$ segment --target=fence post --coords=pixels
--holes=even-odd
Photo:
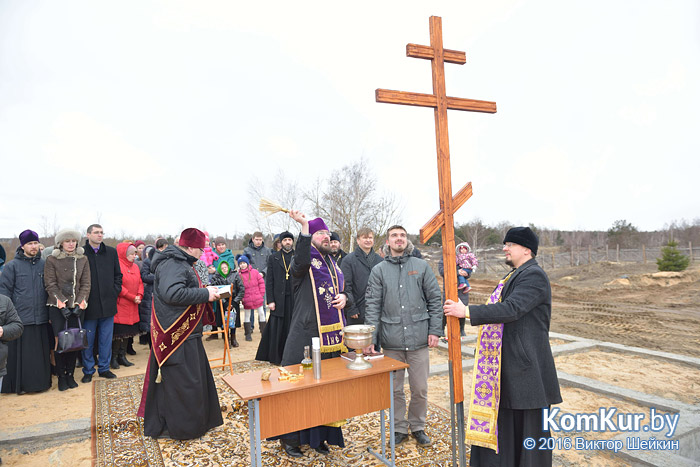
[[[606,257],[606,261],[609,261],[609,248],[607,244],[605,246]]]
[[[643,263],[646,264],[647,262],[646,249],[644,244],[642,245],[642,249]]]
[[[588,250],[588,264],[591,264],[591,246],[589,243]]]
[[[690,260],[692,263],[693,259],[693,254],[692,243],[693,242],[689,241],[689,254]]]
[[[616,246],[616,262],[620,263],[620,248],[618,243]]]
[[[574,266],[574,250],[572,245],[570,252],[570,265],[573,266]]]
[[[555,253],[553,252],[551,253],[552,259],[552,269],[555,269],[556,266],[555,261]]]

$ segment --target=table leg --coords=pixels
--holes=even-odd
[[[262,467],[261,454],[260,424],[259,405],[259,399],[254,399],[255,413],[255,428],[256,450],[256,466]]]
[[[389,437],[390,435],[391,458],[391,465],[395,467],[395,439],[394,435],[395,431],[394,420],[394,400],[393,396],[394,388],[394,376],[397,371],[392,371],[390,378],[390,416],[390,430]]]
[[[248,411],[249,433],[249,443],[250,447],[251,467],[257,467],[256,449],[255,426],[255,412],[254,404],[253,400],[248,400]]]
[[[374,456],[384,464],[391,467],[395,467],[395,442],[393,434],[394,432],[394,413],[393,390],[393,381],[395,370],[389,374],[390,384],[390,410],[389,414],[390,428],[389,436],[390,440],[391,457],[391,461],[390,463],[386,457],[386,450],[385,445],[386,441],[385,424],[385,420],[384,409],[380,410],[381,442],[381,455],[375,451],[370,447],[367,448],[368,452]]]
[[[383,455],[386,459],[386,437],[385,416],[385,412],[383,408],[380,412],[381,434],[381,447],[382,457]]]

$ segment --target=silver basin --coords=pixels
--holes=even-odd
[[[343,334],[344,344],[351,349],[355,349],[356,357],[354,361],[347,363],[346,368],[354,370],[363,370],[373,367],[370,363],[364,360],[362,353],[364,348],[372,344],[372,334],[375,329],[374,325],[351,325],[343,327]]]

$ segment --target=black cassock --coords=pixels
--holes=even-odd
[[[311,346],[311,337],[318,337],[318,327],[314,302],[314,292],[309,275],[309,269],[311,265],[310,249],[311,245],[311,236],[300,235],[297,241],[297,246],[291,268],[290,273],[292,277],[294,294],[294,308],[290,330],[286,343],[281,364],[285,366],[300,363],[303,358],[303,346]],[[342,427],[318,426],[280,436],[286,444],[293,446],[307,444],[314,449],[323,442],[345,448]],[[340,352],[322,354],[322,359],[339,357]],[[326,258],[326,267],[332,267],[332,263]]]
[[[291,268],[294,251],[288,253],[281,251],[273,253],[268,259],[267,274],[265,278],[267,299],[275,304],[275,310],[271,312],[266,326],[263,332],[255,359],[261,361],[268,361],[278,366],[282,363],[284,349],[291,326],[293,310],[293,300],[292,281],[291,277],[287,278],[287,268]]]
[[[155,383],[159,367],[152,352],[149,363],[148,385],[145,403],[144,422],[144,434],[153,437],[166,435],[173,439],[190,439],[201,437],[210,429],[223,424],[218,396],[207,356],[201,340],[203,324],[200,318],[190,336],[161,366],[161,383]],[[196,259],[174,246],[169,246],[165,251],[155,254],[151,267],[155,274],[153,295],[155,313],[163,329],[168,329],[189,305],[207,302],[208,291],[199,287],[199,283],[191,266]]]

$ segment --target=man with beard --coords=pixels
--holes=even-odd
[[[24,332],[18,339],[8,343],[9,351],[7,366],[7,376],[3,379],[2,392],[21,394],[28,392],[39,392],[49,389],[51,385],[50,350],[53,346],[53,337],[49,322],[48,309],[46,305],[48,297],[43,279],[45,261],[41,258],[38,234],[31,230],[26,230],[19,234],[20,245],[13,260],[8,263],[0,277],[0,294],[11,298],[24,327]]]
[[[348,325],[357,324],[363,324],[365,319],[365,297],[368,281],[372,268],[384,260],[373,250],[374,242],[374,234],[372,230],[368,228],[362,228],[358,230],[356,237],[357,248],[345,257],[341,268],[344,274],[345,280],[345,291],[349,298],[350,305],[345,307],[345,312]]]
[[[394,225],[387,230],[388,251],[385,260],[372,269],[367,286],[365,324],[375,326],[373,341],[381,343],[386,356],[409,364],[408,373],[411,398],[407,418],[404,388],[405,370],[397,371],[394,376],[394,408],[395,426],[394,439],[397,446],[408,438],[409,427],[418,445],[426,446],[431,444],[431,440],[425,432],[429,368],[429,347],[436,347],[442,332],[441,291],[434,273],[426,261],[413,256],[406,230],[402,226]],[[373,343],[364,350],[368,353],[374,353],[375,347]]]
[[[343,258],[347,256],[346,252],[342,250],[341,245],[339,234],[335,232],[330,232],[330,242],[331,256],[335,261],[338,266],[342,266],[341,265]]]
[[[280,365],[291,323],[293,307],[292,282],[290,274],[291,267],[294,256],[293,243],[293,235],[286,230],[279,235],[281,250],[273,253],[268,259],[267,269],[268,273],[265,278],[265,289],[269,300],[270,316],[267,324],[263,332],[256,356],[256,360],[268,361],[276,365]]]
[[[203,287],[193,267],[206,245],[204,232],[194,228],[187,228],[180,234],[179,246],[168,246],[162,251],[154,254],[151,267],[155,275],[153,293],[153,313],[151,327],[152,346],[139,414],[144,417],[144,435],[156,438],[162,436],[182,440],[200,437],[210,429],[223,424],[217,392],[208,360],[201,340],[204,318],[213,322],[213,313],[208,303],[218,299],[217,287]]]
[[[310,346],[312,337],[320,337],[322,359],[337,357],[344,348],[340,332],[345,324],[343,309],[347,303],[342,272],[330,255],[330,236],[328,228],[320,217],[309,221],[301,211],[291,210],[289,216],[301,225],[301,229],[290,271],[294,293],[294,300],[292,320],[281,363],[283,366],[300,363],[304,356],[304,346]],[[326,443],[345,447],[341,426],[319,426],[280,436],[281,445],[290,457],[303,457],[300,445],[307,444],[318,452],[325,455],[330,452]]]
[[[445,315],[469,319],[472,326],[479,326],[479,342],[486,342],[491,347],[476,348],[475,362],[484,359],[485,365],[474,365],[474,381],[489,381],[493,390],[484,391],[486,384],[474,388],[473,393],[465,397],[469,411],[466,427],[466,442],[473,442],[470,466],[508,465],[527,466],[552,466],[552,450],[525,449],[523,443],[526,438],[542,439],[551,437],[550,430],[543,431],[543,409],[562,402],[556,370],[549,341],[549,332],[551,317],[551,290],[548,277],[535,260],[538,248],[538,237],[529,227],[514,227],[507,232],[504,241],[505,263],[513,268],[500,282],[485,305],[466,305],[446,299],[444,310]],[[470,420],[478,415],[485,423],[478,432],[470,430]],[[493,348],[501,348],[500,354],[493,355]]]

